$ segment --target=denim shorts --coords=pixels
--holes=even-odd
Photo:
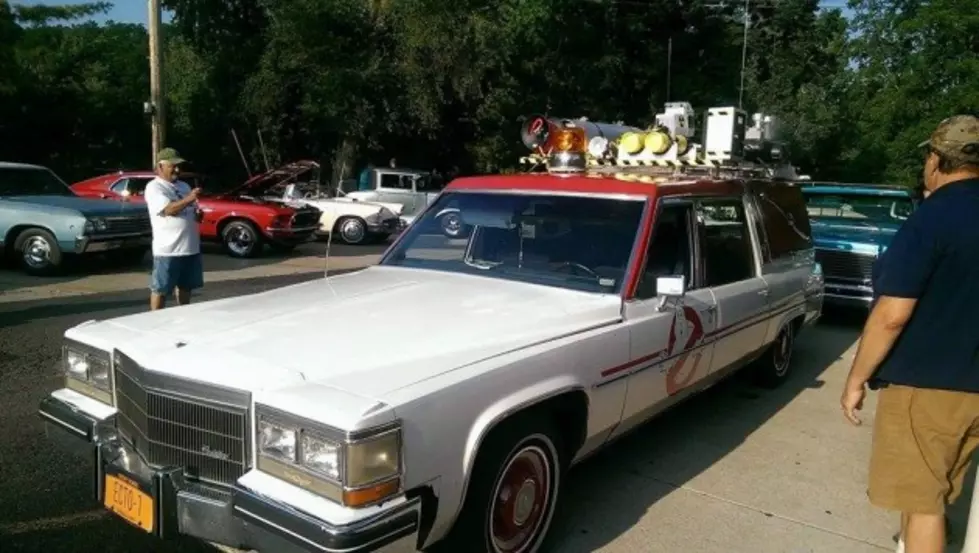
[[[153,269],[150,281],[150,288],[153,293],[164,295],[169,295],[176,288],[187,291],[203,287],[203,272],[201,254],[182,256],[153,256]]]

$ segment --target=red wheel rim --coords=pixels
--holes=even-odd
[[[502,472],[495,489],[491,511],[491,540],[494,550],[500,553],[519,553],[525,551],[533,542],[544,519],[551,493],[551,468],[546,454],[537,445],[521,449],[513,456]]]

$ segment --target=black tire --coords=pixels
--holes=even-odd
[[[21,232],[14,242],[14,251],[17,256],[19,264],[26,273],[39,276],[46,276],[56,274],[63,269],[64,257],[56,238],[49,232],[43,229],[35,228],[30,228]]]
[[[241,220],[233,220],[224,226],[221,232],[222,242],[225,250],[230,256],[238,258],[252,258],[260,255],[263,247],[263,237],[254,224],[249,221]]]
[[[446,237],[455,239],[458,238],[464,238],[467,233],[464,225],[458,212],[449,212],[439,217],[439,223],[443,233]]]
[[[353,245],[360,245],[368,243],[370,235],[366,222],[362,218],[351,216],[345,216],[336,221],[333,231],[330,235],[335,237],[344,244]]]
[[[791,322],[786,322],[769,348],[755,363],[754,372],[754,377],[757,384],[766,388],[775,388],[783,384],[789,377],[791,370],[791,364],[795,335],[795,325]]]
[[[514,416],[492,431],[481,446],[470,479],[461,513],[448,535],[438,546],[438,551],[474,553],[537,553],[545,541],[554,515],[567,462],[564,444],[551,419],[544,413],[535,412]],[[509,544],[500,541],[509,535]],[[505,485],[508,478],[512,485]]]

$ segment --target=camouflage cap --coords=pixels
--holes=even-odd
[[[951,160],[973,164],[979,164],[979,118],[971,115],[956,115],[943,120],[931,135],[929,139],[919,144],[920,148],[928,147]]]
[[[157,163],[166,162],[173,165],[178,165],[187,161],[180,156],[176,150],[172,148],[164,148],[158,152],[156,157]]]

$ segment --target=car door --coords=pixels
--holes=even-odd
[[[633,366],[628,369],[628,386],[621,424],[612,435],[624,433],[695,390],[708,374],[714,347],[709,338],[716,328],[716,304],[711,290],[703,286],[697,261],[698,251],[693,202],[689,200],[667,200],[661,201],[634,298],[626,302],[625,315],[630,328],[630,349]],[[666,301],[656,291],[656,278],[665,276],[683,276],[687,284],[687,292],[682,298]]]
[[[747,203],[748,211],[758,246],[756,253],[760,262],[761,275],[769,287],[769,309],[776,314],[805,302],[805,287],[811,274],[814,257],[810,228],[804,200],[799,188],[760,182],[753,184]],[[773,316],[770,321],[765,343],[772,341],[781,329],[782,317]]]
[[[709,371],[714,373],[744,360],[763,346],[768,331],[769,287],[765,280],[761,277],[746,211],[744,194],[727,197],[701,198],[696,201],[697,226],[704,267],[704,283],[712,291],[717,304],[717,325],[714,337],[716,341]]]

